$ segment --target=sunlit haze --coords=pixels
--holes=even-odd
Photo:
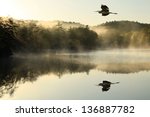
[[[148,12],[150,11],[150,0],[0,0],[0,16],[11,17],[18,19],[23,19],[44,20],[59,20],[68,21],[79,22],[83,24],[94,25],[100,24],[105,22],[108,21],[112,21],[116,20],[117,21],[122,20],[137,21],[143,23],[150,23],[150,16]],[[104,17],[93,11],[100,10],[100,8],[101,4],[105,4],[109,6],[110,10],[110,11],[119,13],[117,14],[119,15],[111,15]]]

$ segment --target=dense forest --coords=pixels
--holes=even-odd
[[[15,27],[14,23],[12,19],[6,19],[8,20],[1,18],[0,19],[0,58],[3,57],[7,57],[13,54],[13,51],[17,50],[21,45],[21,43],[19,43],[19,39],[18,41],[15,35],[15,34],[14,30],[15,32]]]
[[[62,23],[59,23],[55,26],[51,28],[47,28],[37,24],[37,21],[29,21],[15,20],[11,18],[1,18],[0,21],[0,56],[7,56],[11,55],[14,52],[41,52],[48,49],[51,50],[67,50],[74,51],[85,50],[89,50],[97,48],[99,45],[99,41],[97,33],[92,30],[90,30],[88,26],[80,27],[74,27],[67,29],[63,28],[61,24]]]
[[[20,22],[16,30],[16,35],[22,42],[24,46],[25,50],[34,51],[40,51],[44,49],[58,50],[62,50],[62,49],[75,51],[82,50],[86,50],[93,49],[99,46],[98,43],[98,37],[97,33],[91,30],[90,30],[88,26],[83,27],[71,28],[67,30],[65,28],[64,29],[60,23],[58,23],[55,27],[49,28],[45,28],[36,24],[33,20],[32,22]]]
[[[6,57],[11,55],[15,52],[42,52],[45,50],[52,50],[57,51],[61,50],[78,51],[91,50],[103,48],[127,48],[131,47],[140,48],[149,48],[150,46],[150,24],[144,24],[136,22],[126,21],[119,21],[107,22],[98,26],[90,27],[87,25],[81,25],[76,26],[76,23],[68,22],[70,28],[67,28],[63,27],[63,22],[58,22],[56,26],[50,27],[45,27],[41,25],[40,26],[38,21],[33,21],[15,20],[11,18],[2,18],[1,16],[0,21],[0,57]],[[65,26],[67,26],[67,24],[65,21]],[[73,25],[73,27],[70,26]]]

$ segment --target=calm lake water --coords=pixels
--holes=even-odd
[[[32,54],[24,55],[25,54],[17,55],[8,59],[0,59],[0,99],[24,99],[55,100],[67,100],[77,99],[83,100],[87,99],[94,100],[130,100],[134,99],[135,100],[139,99],[145,100],[150,99],[150,95],[149,91],[150,87],[150,49],[123,49],[119,50],[107,50],[95,51],[83,53],[58,53],[52,54],[46,53],[39,55]],[[102,86],[97,86],[104,81],[108,81],[115,84],[111,84],[107,83]]]

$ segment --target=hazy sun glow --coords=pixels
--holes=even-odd
[[[13,5],[11,1],[5,0],[0,0],[0,15],[4,16],[9,15],[13,13],[14,9],[12,9],[13,7],[12,8]]]
[[[17,3],[18,0],[0,0],[0,16],[8,17],[12,17],[16,18],[23,19],[27,16],[26,15],[24,11],[22,6],[18,4],[18,1]]]

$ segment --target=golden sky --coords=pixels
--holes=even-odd
[[[70,21],[79,22],[85,24],[94,25],[106,22],[106,21],[123,20],[137,21],[145,23],[150,23],[150,17],[149,13],[150,9],[150,0],[0,0],[0,16],[7,16],[12,17],[18,19],[24,19],[45,20],[57,20]],[[119,13],[117,14],[119,15],[111,15],[104,17],[97,13],[93,11],[95,11],[100,9],[101,4],[105,4],[109,6],[110,10],[110,11]]]

